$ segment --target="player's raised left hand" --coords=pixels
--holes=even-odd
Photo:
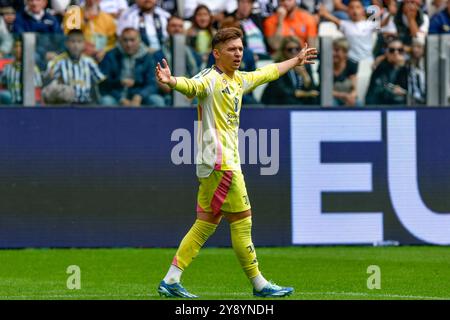
[[[316,48],[309,48],[307,43],[305,43],[305,45],[303,49],[301,50],[297,56],[299,62],[298,63],[299,66],[306,64],[313,64],[316,62],[312,61],[317,58],[317,54],[318,52]]]

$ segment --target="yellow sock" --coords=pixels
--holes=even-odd
[[[212,223],[197,219],[194,224],[189,231],[185,236],[181,242],[173,260],[172,264],[183,270],[188,267],[194,258],[198,255],[199,251],[204,244],[211,235],[216,231],[217,225]]]
[[[249,279],[251,279],[259,275],[260,273],[258,266],[255,249],[251,237],[251,231],[252,223],[251,216],[242,219],[234,222],[230,224],[232,244],[234,250],[243,270]]]

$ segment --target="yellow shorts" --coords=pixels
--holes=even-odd
[[[236,213],[245,211],[251,208],[242,172],[238,171],[220,171],[214,170],[207,178],[199,178],[200,183],[197,200],[197,212],[211,212],[218,215],[221,211],[232,213]]]

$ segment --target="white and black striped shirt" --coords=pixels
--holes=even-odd
[[[97,84],[105,79],[105,75],[100,70],[96,62],[91,58],[84,55],[77,61],[72,60],[66,51],[49,62],[47,73],[53,80],[58,80],[58,82],[73,87],[75,91],[75,98],[74,103],[88,103],[92,102],[92,90]]]
[[[168,37],[167,28],[168,20],[171,14],[157,6],[156,6],[153,13],[142,13],[138,6],[135,4],[120,15],[117,25],[117,34],[120,36],[125,28],[129,28],[130,27],[145,33],[140,35],[145,43],[143,36],[146,36],[148,40],[147,46],[152,49],[157,50],[161,49],[161,45]],[[162,35],[158,35],[158,29],[161,34]]]
[[[22,64],[20,63],[14,62],[5,66],[1,76],[1,82],[6,88],[10,92],[13,104],[20,104],[23,102],[22,91],[23,86],[22,75]],[[35,87],[42,87],[42,77],[39,69],[36,66],[33,74]]]

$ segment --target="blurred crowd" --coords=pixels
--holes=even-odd
[[[211,53],[211,39],[219,28],[234,26],[243,29],[245,50],[241,70],[252,71],[263,64],[287,59],[296,55],[306,43],[310,46],[319,46],[319,36],[331,36],[333,40],[333,105],[341,106],[424,104],[426,95],[424,59],[426,35],[450,33],[450,0],[213,0],[71,0],[0,0],[0,105],[19,105],[23,103],[22,90],[23,32],[37,33],[35,56],[36,66],[33,77],[38,100],[43,104],[52,104],[168,107],[173,103],[169,88],[157,83],[154,74],[155,64],[165,58],[171,65],[173,61],[172,36],[182,34],[186,36],[185,56],[186,76],[191,77],[214,63]],[[320,105],[320,57],[317,65],[295,68],[279,79],[244,97],[244,104],[309,105]]]

